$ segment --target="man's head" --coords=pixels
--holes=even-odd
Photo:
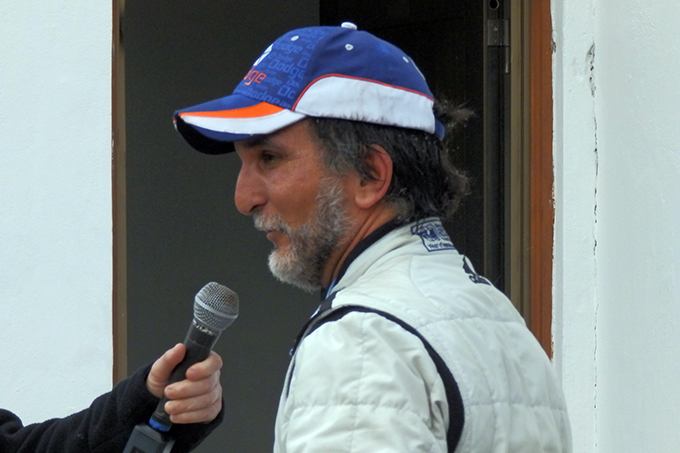
[[[344,23],[342,27],[312,27],[288,32],[266,50],[230,96],[176,112],[175,123],[178,130],[190,144],[202,152],[220,154],[236,150],[242,162],[235,198],[237,207],[243,214],[253,214],[257,225],[276,246],[270,257],[270,268],[279,279],[307,289],[314,289],[328,285],[349,252],[362,238],[389,220],[410,221],[432,216],[445,216],[453,211],[465,189],[465,180],[450,164],[442,140],[446,116],[435,112],[434,100],[422,75],[411,59],[396,47]]]
[[[266,233],[274,248],[269,257],[269,269],[280,280],[308,290],[319,289],[327,284],[329,271],[327,263],[339,260],[339,252],[354,228],[354,222],[358,220],[349,198],[351,181],[326,169],[317,143],[310,133],[308,121],[304,120],[269,135],[236,142],[235,146],[241,165],[235,192],[236,208],[245,215],[252,215],[257,229]]]

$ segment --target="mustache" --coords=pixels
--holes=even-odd
[[[272,231],[282,231],[287,234],[291,233],[290,232],[290,228],[283,220],[280,216],[274,215],[265,216],[260,213],[255,213],[253,216],[254,225],[257,230],[265,232]]]

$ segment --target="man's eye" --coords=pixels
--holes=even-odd
[[[267,152],[263,152],[260,154],[260,158],[262,162],[266,163],[270,163],[276,159],[276,157],[273,153]]]

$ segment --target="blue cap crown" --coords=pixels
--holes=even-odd
[[[443,137],[443,126],[435,120],[432,109],[433,97],[422,74],[409,56],[395,46],[366,32],[357,30],[353,24],[346,23],[339,27],[324,26],[303,28],[288,32],[272,43],[256,61],[231,95],[175,112],[175,123],[178,130],[192,146],[206,153],[224,153],[233,150],[231,142],[274,132],[306,117],[323,117],[345,119],[422,130]]]

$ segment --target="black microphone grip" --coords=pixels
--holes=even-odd
[[[191,366],[204,360],[208,357],[221,332],[208,329],[198,324],[195,319],[189,329],[184,342],[186,349],[185,355],[183,359],[174,369],[169,378],[168,385],[177,382],[184,380],[186,377],[186,372]],[[162,432],[166,432],[171,428],[172,424],[169,414],[165,411],[164,406],[170,400],[164,395],[159,402],[154,413],[151,417],[149,424],[155,429]]]

